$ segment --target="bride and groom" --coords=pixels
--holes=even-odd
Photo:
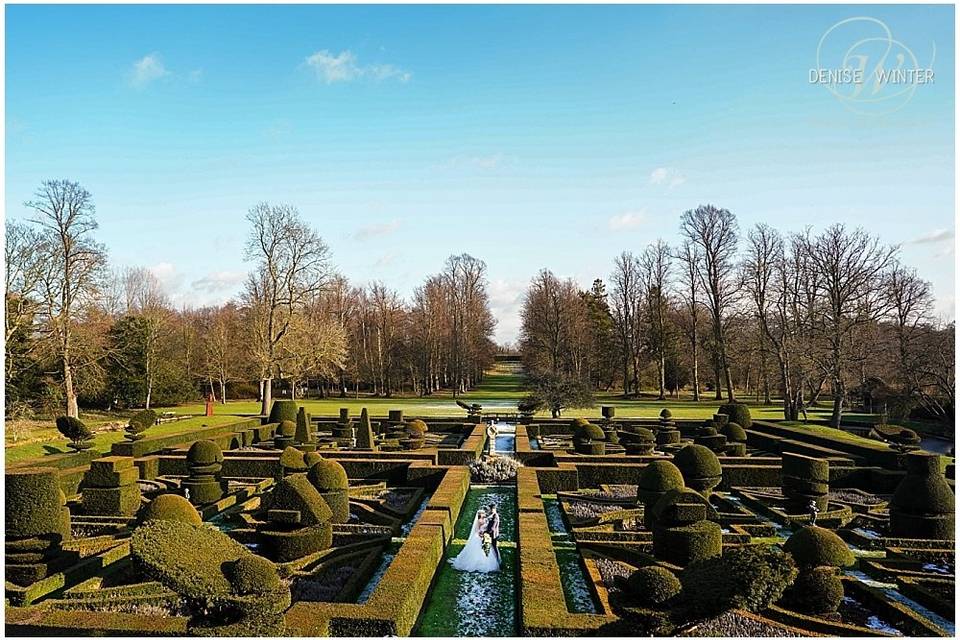
[[[486,509],[482,508],[476,513],[467,543],[458,555],[450,561],[456,569],[463,571],[488,572],[498,571],[500,567],[500,557],[497,544],[500,533],[500,517],[494,504]]]

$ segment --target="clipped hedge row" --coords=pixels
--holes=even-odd
[[[453,467],[448,469],[427,504],[427,510],[439,510],[448,514],[451,522],[456,522],[470,486],[471,475],[468,469],[461,467]]]
[[[239,432],[261,428],[259,418],[237,420],[235,423],[213,427],[202,427],[195,430],[174,434],[144,438],[140,440],[119,442],[112,444],[111,455],[117,455],[135,457],[141,457],[167,448],[185,444],[198,440],[213,440],[219,442],[224,439],[227,445],[223,448],[229,448],[234,438],[239,437],[242,445],[242,436],[238,436]]]
[[[35,606],[25,608],[7,607],[5,611],[5,633],[10,636],[80,636],[84,635],[97,636],[182,636],[187,635],[187,617],[107,612],[91,612],[79,610],[59,610],[44,606]]]
[[[555,494],[559,491],[575,491],[579,489],[579,484],[577,467],[571,464],[565,464],[556,468],[544,467],[539,467],[535,468],[540,489],[541,494]]]

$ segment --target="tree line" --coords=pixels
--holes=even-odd
[[[620,389],[625,397],[638,397],[645,388],[661,400],[687,389],[695,402],[710,390],[716,400],[750,399],[768,404],[781,402],[785,420],[798,420],[810,406],[824,399],[832,402],[831,424],[838,427],[844,410],[857,398],[868,411],[883,412],[899,420],[911,416],[952,422],[954,413],[954,325],[934,317],[931,285],[899,261],[898,247],[886,246],[868,232],[835,224],[816,234],[812,229],[787,235],[762,222],[742,235],[733,212],[706,204],[681,214],[679,247],[658,240],[637,253],[626,251],[616,257],[608,280],[596,279],[588,292],[544,269],[533,278],[524,297],[519,345],[525,368],[536,385],[560,389],[586,403],[591,391]]]
[[[78,183],[67,180],[44,181],[26,207],[32,213],[28,221],[6,221],[5,357],[6,413],[12,417],[60,414],[77,417],[80,406],[104,409],[171,405],[210,396],[224,403],[229,398],[259,398],[266,413],[279,384],[286,396],[369,394],[386,397],[403,392],[427,395],[446,389],[457,395],[476,385],[493,362],[495,321],[490,310],[485,262],[466,254],[450,256],[441,271],[416,288],[409,302],[380,282],[357,286],[335,270],[328,245],[292,205],[259,203],[246,216],[250,229],[244,257],[252,266],[239,297],[222,305],[175,308],[158,279],[146,268],[111,269],[106,248],[96,240],[97,226],[93,196]]]

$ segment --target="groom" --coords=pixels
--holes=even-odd
[[[491,537],[492,543],[492,547],[496,555],[497,562],[500,563],[500,556],[498,546],[498,540],[500,532],[500,518],[495,505],[491,505],[489,509],[489,513],[487,518],[486,531]]]

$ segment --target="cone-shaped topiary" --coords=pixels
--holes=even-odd
[[[736,423],[745,429],[750,429],[752,426],[752,417],[748,406],[742,403],[737,402],[721,405],[717,412],[729,416],[729,421]]]
[[[156,497],[141,510],[141,521],[145,522],[157,520],[169,520],[193,524],[202,524],[202,519],[196,508],[185,498],[176,494],[163,494]]]
[[[314,434],[310,423],[310,419],[304,408],[300,407],[297,415],[295,433],[295,439],[298,444],[309,444],[315,442]]]
[[[939,456],[924,452],[907,453],[903,458],[907,474],[896,488],[890,503],[890,522],[892,535],[899,537],[950,540],[954,538],[955,526],[955,496],[940,469]]]
[[[704,445],[691,444],[684,447],[674,455],[673,462],[680,470],[687,486],[707,496],[720,482],[722,478],[722,468],[716,454]]]
[[[664,567],[658,566],[646,566],[638,569],[631,574],[626,581],[626,588],[641,606],[650,607],[659,607],[665,605],[681,592],[681,584],[678,578],[670,571]]]
[[[61,416],[56,419],[56,426],[59,432],[71,442],[67,445],[76,451],[87,450],[91,445],[90,440],[94,437],[93,433],[83,422],[76,418],[68,416]]]
[[[360,421],[357,431],[357,437],[356,448],[364,450],[377,450],[372,427],[367,408],[363,408],[361,412]]]
[[[297,402],[293,400],[275,400],[269,415],[268,423],[279,423],[286,420],[296,424],[297,415],[299,410]]]
[[[802,568],[818,567],[819,566],[844,567],[852,565],[855,559],[847,545],[835,532],[813,525],[809,525],[794,533],[783,545],[784,550],[792,555],[797,565]]]

